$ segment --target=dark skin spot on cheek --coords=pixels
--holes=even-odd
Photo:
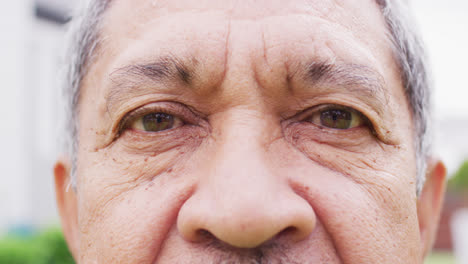
[[[154,186],[154,182],[152,181],[150,181],[145,189],[147,192],[149,189],[150,188],[153,186]]]
[[[91,131],[95,133],[96,136],[102,136],[106,135],[106,131],[100,130],[102,131],[94,130],[94,132],[91,128]]]

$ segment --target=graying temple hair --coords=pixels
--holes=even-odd
[[[412,111],[414,127],[416,131],[415,136],[416,166],[418,174],[416,180],[416,191],[418,196],[425,182],[426,163],[430,153],[430,144],[431,138],[430,133],[430,94],[432,82],[429,77],[423,45],[408,11],[407,0],[376,0],[387,23],[389,38],[393,44],[394,57],[400,68],[400,73],[405,92]],[[69,33],[69,44],[66,58],[66,74],[63,85],[64,96],[67,103],[66,116],[67,123],[66,134],[66,150],[72,160],[71,185],[76,188],[76,165],[78,141],[77,133],[79,124],[77,118],[79,109],[78,105],[82,81],[97,54],[96,50],[99,46],[101,40],[99,35],[104,13],[111,0],[90,0],[77,14],[72,21]]]

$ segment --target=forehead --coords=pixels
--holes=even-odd
[[[104,87],[100,91],[92,90],[106,96],[113,72],[132,64],[147,63],[162,57],[172,56],[185,59],[185,64],[198,61],[200,71],[198,77],[209,76],[209,83],[200,80],[201,86],[218,86],[229,76],[237,76],[230,73],[240,69],[252,73],[266,76],[269,71],[284,77],[294,71],[294,65],[315,62],[326,62],[334,64],[344,64],[363,65],[381,75],[384,82],[400,83],[398,68],[393,58],[384,19],[376,2],[372,0],[347,0],[337,1],[293,0],[289,1],[273,0],[226,0],[222,1],[214,0],[196,1],[188,0],[154,1],[142,0],[113,0],[106,12],[102,24],[99,60],[90,69],[93,87]],[[401,94],[401,87],[387,87]]]
[[[144,45],[153,42],[154,53],[177,49],[182,50],[190,49],[192,54],[198,51],[196,47],[202,47],[200,51],[206,51],[207,45],[212,52],[221,51],[230,45],[229,38],[244,38],[243,42],[252,44],[262,39],[264,48],[275,46],[287,46],[308,45],[312,42],[348,48],[343,51],[333,49],[333,54],[326,54],[322,56],[342,57],[357,53],[354,59],[375,55],[380,50],[388,48],[385,25],[377,4],[372,0],[348,1],[316,1],[306,0],[280,1],[226,0],[222,1],[214,0],[197,1],[187,0],[155,1],[141,0],[114,0],[111,4],[104,21],[103,39],[108,51],[121,54],[130,43],[138,49],[137,41]],[[351,47],[357,48],[356,40],[376,53],[372,54],[364,50],[358,51],[350,51]],[[131,53],[135,57],[135,49]]]
[[[344,0],[340,1],[328,0],[293,0],[289,1],[275,0],[206,0],[202,1],[182,0],[161,1],[135,0],[113,0],[105,12],[101,32],[99,49],[99,58],[92,66],[84,81],[83,99],[88,96],[101,98],[104,106],[114,85],[112,78],[113,73],[130,65],[146,64],[168,57],[182,59],[184,65],[198,64],[191,69],[197,78],[196,87],[203,87],[199,95],[211,95],[215,87],[228,87],[232,80],[237,81],[254,76],[257,80],[259,85],[269,91],[277,90],[278,85],[287,86],[284,82],[299,68],[314,62],[325,62],[338,65],[357,65],[371,70],[380,76],[389,96],[405,103],[398,67],[394,59],[384,20],[377,3],[372,0]]]
[[[215,13],[228,15],[230,19],[245,20],[257,20],[266,17],[292,15],[292,14],[312,16],[335,22],[345,22],[350,28],[360,24],[364,25],[368,31],[371,25],[363,21],[373,20],[380,18],[379,8],[374,0],[343,0],[339,1],[327,0],[261,0],[257,1],[253,0],[206,0],[202,1],[186,0],[113,0],[111,3],[111,12],[114,13],[114,19],[108,17],[110,22],[122,21],[131,19],[132,23],[139,22],[146,22],[152,19],[178,13]],[[377,28],[381,25],[375,25]]]

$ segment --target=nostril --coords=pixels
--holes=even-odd
[[[275,238],[281,239],[280,238],[292,237],[296,235],[298,231],[298,229],[296,227],[290,226],[284,229],[275,236]]]
[[[201,242],[216,240],[216,237],[209,231],[205,229],[200,229],[196,231],[197,240]]]

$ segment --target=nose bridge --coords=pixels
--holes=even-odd
[[[274,128],[269,131],[265,128],[268,126],[267,121],[261,118],[261,114],[252,111],[243,115],[238,114],[234,121],[226,120],[226,122],[231,122],[226,127],[215,144],[215,153],[213,158],[213,162],[211,168],[214,170],[210,174],[213,180],[219,180],[222,178],[225,180],[254,181],[267,180],[264,178],[271,178],[267,151],[268,147],[268,138],[271,138],[270,134]]]
[[[231,214],[231,218],[235,215],[253,216],[255,212],[260,213],[259,207],[263,207],[268,206],[268,202],[275,198],[273,194],[279,191],[281,178],[273,173],[270,162],[268,158],[266,138],[268,132],[264,130],[266,120],[262,119],[260,113],[253,111],[243,110],[224,118],[225,122],[230,124],[226,125],[215,145],[215,151],[210,163],[209,170],[203,183],[200,188],[208,195],[212,197],[213,206],[222,210],[217,210],[220,218],[224,218],[223,214]],[[269,212],[266,209],[263,213]]]
[[[207,175],[208,186],[224,193],[237,193],[243,197],[252,196],[256,196],[262,192],[261,198],[271,195],[271,191],[280,188],[281,184],[282,178],[274,172],[274,153],[269,153],[269,146],[281,132],[280,128],[275,126],[274,120],[269,120],[261,110],[241,109],[227,114],[222,117],[224,125],[219,137],[215,139],[214,146],[214,152],[209,167],[209,172]],[[224,195],[221,199],[227,199],[228,195]]]
[[[237,213],[252,213],[255,208],[261,205],[267,206],[267,202],[272,200],[280,187],[281,178],[274,174],[269,163],[266,151],[266,148],[259,135],[254,135],[237,130],[236,135],[227,138],[217,151],[212,164],[210,173],[207,176],[207,182],[206,187],[208,192],[212,194],[216,194],[216,203],[221,203],[216,207],[221,206],[231,212],[238,211],[245,211]]]
[[[244,248],[255,247],[274,237],[285,229],[293,229],[291,237],[298,239],[306,237],[312,230],[315,224],[315,216],[309,204],[290,189],[285,177],[275,172],[274,165],[269,157],[268,148],[264,143],[264,132],[254,131],[248,120],[234,125],[218,139],[219,143],[214,145],[215,151],[210,160],[206,173],[200,181],[197,191],[183,206],[179,215],[178,225],[182,235],[189,240],[196,241],[200,231],[207,231],[220,240],[231,245]]]

